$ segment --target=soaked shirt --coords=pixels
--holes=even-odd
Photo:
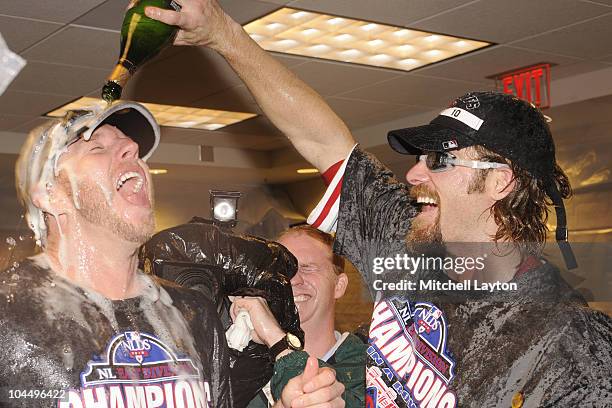
[[[20,265],[1,274],[0,300],[0,336],[3,349],[0,355],[0,406],[80,408],[95,407],[231,407],[228,353],[223,329],[213,306],[198,293],[142,274],[138,275],[144,288],[142,296],[121,300],[111,300],[73,284],[46,267],[42,256],[23,261]]]
[[[557,269],[543,260],[538,266],[512,280],[518,290],[490,292],[455,300],[440,292],[431,293],[403,290],[385,293],[375,304],[370,330],[366,379],[366,407],[373,407],[608,407],[612,406],[612,320],[606,315],[588,308],[583,298],[562,279]],[[419,270],[414,273],[392,270],[379,274],[373,272],[375,258],[395,258],[397,254],[406,254],[405,237],[418,210],[410,199],[408,187],[395,179],[391,172],[372,156],[356,148],[349,159],[343,181],[335,246],[334,251],[348,258],[360,272],[371,290],[377,278],[390,282],[429,280],[449,281],[445,274]]]

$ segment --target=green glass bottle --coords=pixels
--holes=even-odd
[[[145,7],[150,6],[179,11],[181,7],[173,0],[132,0],[129,5],[124,18],[121,31],[120,54],[119,60],[111,73],[102,89],[102,98],[110,104],[121,97],[122,91],[129,79],[140,66],[159,53],[162,49],[171,44],[178,30],[177,26],[171,26],[149,18],[144,14]]]

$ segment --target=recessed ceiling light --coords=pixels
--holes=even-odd
[[[298,169],[297,172],[299,174],[315,174],[319,172],[318,169],[314,168],[300,168],[302,169]]]
[[[284,7],[248,24],[244,28],[250,36],[266,50],[291,54],[408,71],[491,45],[491,43],[376,23]]]
[[[253,113],[234,112],[169,105],[146,103],[140,103],[150,110],[158,123],[163,126],[198,129],[211,130],[216,130],[258,116]],[[83,97],[46,114],[46,116],[55,117],[63,117],[67,110],[83,109],[87,109],[93,106],[103,107],[107,104],[105,100],[89,97]]]
[[[166,169],[149,169],[149,173],[153,175],[157,175],[166,174],[168,173],[168,170]]]

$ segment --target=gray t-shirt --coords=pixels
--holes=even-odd
[[[435,407],[509,407],[522,398],[524,407],[612,407],[612,320],[606,315],[588,308],[583,298],[564,281],[555,267],[541,259],[537,266],[513,279],[518,290],[476,294],[453,300],[439,292],[397,291],[376,302],[370,332],[370,346],[368,350],[366,406]],[[335,251],[349,259],[357,268],[370,288],[382,275],[373,273],[374,260],[406,253],[405,237],[418,210],[409,197],[409,187],[399,182],[376,158],[356,147],[349,160],[343,179]],[[384,271],[384,279],[416,281],[425,279],[448,280],[442,273],[419,270],[412,274],[396,270]]]
[[[228,352],[222,327],[213,305],[199,293],[141,274],[137,275],[144,288],[142,296],[121,300],[111,300],[75,285],[47,268],[42,257],[22,261],[18,267],[1,273],[0,300],[0,336],[4,349],[0,356],[0,406],[88,408],[93,406],[124,407],[132,406],[177,407],[228,407],[232,405],[230,388]]]

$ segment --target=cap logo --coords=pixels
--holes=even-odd
[[[443,149],[447,150],[455,148],[459,147],[458,146],[458,144],[456,140],[452,140],[448,141],[442,142],[442,145]]]
[[[440,115],[449,117],[457,120],[463,123],[471,128],[478,131],[483,123],[483,120],[471,113],[463,109],[457,107],[454,107],[443,110]]]
[[[469,95],[468,97],[460,99],[465,105],[465,108],[469,110],[476,109],[480,107],[480,102],[477,96],[473,95]]]

